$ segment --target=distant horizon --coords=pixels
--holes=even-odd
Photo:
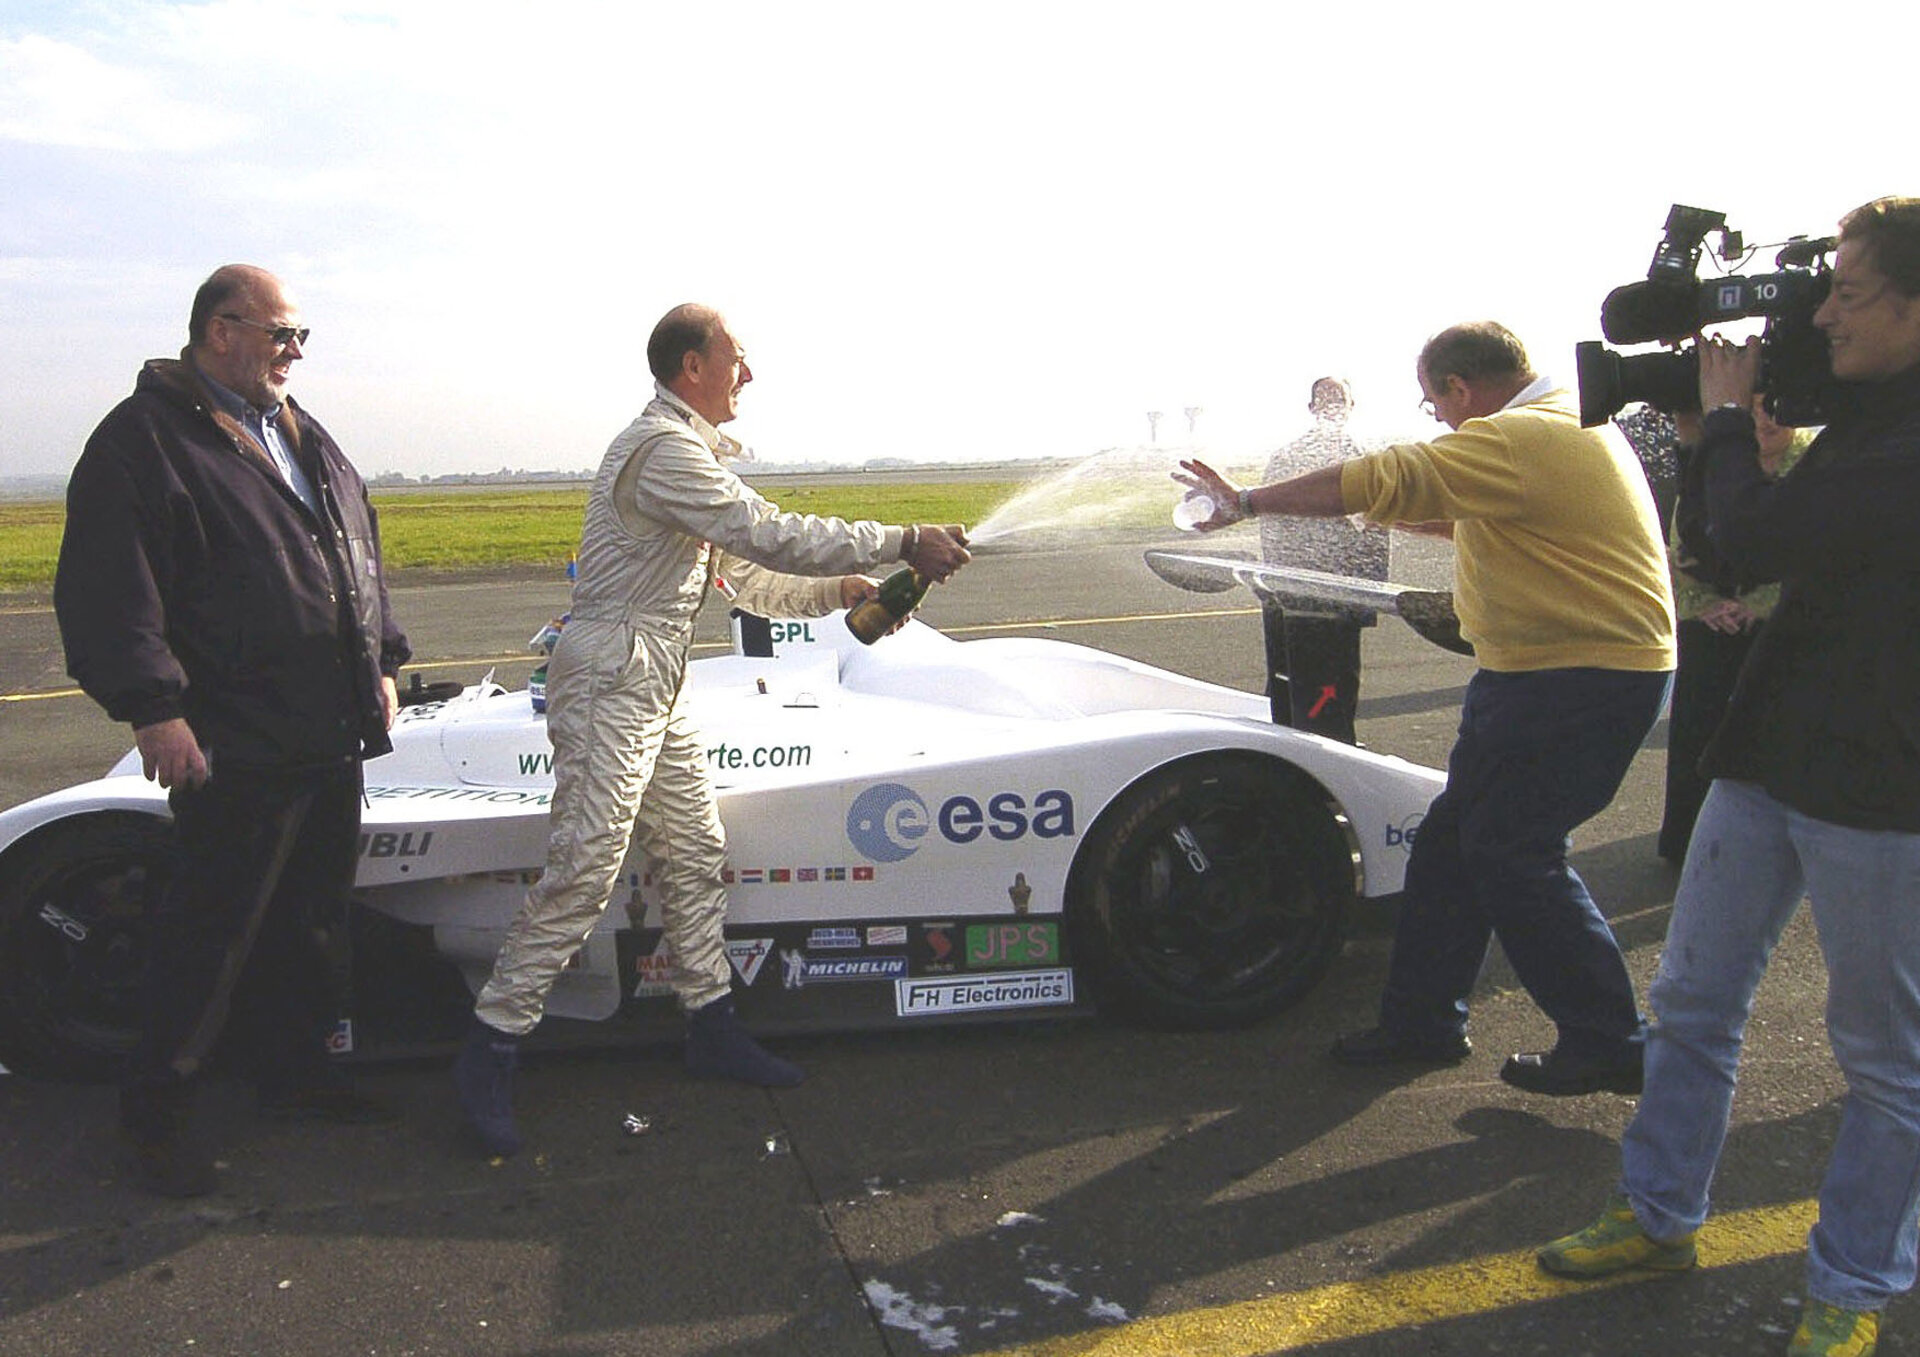
[[[758,460],[738,468],[749,481],[763,476],[857,474],[885,474],[997,468],[1051,470],[1065,467],[1086,459],[1037,457],[964,461],[956,460],[912,462],[877,459],[864,463],[792,463]],[[551,482],[588,483],[597,473],[596,469],[499,469],[489,472],[451,472],[425,477],[392,471],[362,475],[371,489],[394,485],[420,485],[476,483]],[[63,490],[70,473],[47,472],[0,476],[0,498],[19,498],[28,489],[38,490],[48,486]]]

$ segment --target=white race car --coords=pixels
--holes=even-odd
[[[855,643],[838,616],[759,628],[771,643],[693,662],[688,693],[708,748],[730,842],[728,944],[741,1012],[760,1031],[923,1023],[1118,1007],[1162,1023],[1212,1027],[1258,1020],[1301,998],[1337,954],[1350,901],[1399,892],[1410,843],[1443,777],[1427,768],[1273,725],[1266,700],[1073,644],[1033,639],[953,640],[917,622],[870,648]],[[552,751],[527,695],[485,682],[451,699],[403,708],[390,755],[369,763],[360,866],[342,961],[351,980],[335,1043],[343,1053],[404,1054],[456,1037],[508,924],[544,860]],[[131,753],[105,776],[0,813],[0,1064],[67,1078],[106,1076],[133,1045],[144,896],[161,888],[168,868],[165,800]],[[655,886],[637,854],[603,919],[554,989],[549,1006],[543,1033],[635,1037],[676,1032]]]

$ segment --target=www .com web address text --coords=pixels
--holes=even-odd
[[[811,766],[812,749],[809,744],[741,746],[723,743],[708,748],[707,754],[710,768],[722,771],[757,769],[802,768]],[[528,752],[518,755],[519,773],[524,776],[550,776],[552,772],[552,756],[550,752]]]

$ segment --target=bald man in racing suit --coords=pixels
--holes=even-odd
[[[903,528],[783,512],[741,481],[724,463],[740,449],[716,427],[735,417],[739,391],[753,376],[722,316],[708,308],[686,304],[666,314],[649,338],[648,361],[657,381],[655,400],[609,447],[589,497],[570,613],[548,668],[548,734],[554,746],[555,787],[546,867],[507,934],[453,1073],[463,1109],[490,1154],[511,1155],[521,1146],[510,1103],[518,1040],[538,1023],[554,979],[600,920],[631,842],[637,842],[660,869],[665,934],[676,961],[674,991],[688,1019],[686,1066],[697,1075],[787,1087],[802,1079],[801,1069],[764,1051],[737,1022],[723,940],[725,840],[701,739],[679,702],[695,615],[716,572],[733,584],[741,607],[775,616],[818,616],[871,595],[875,582],[858,572],[898,560],[942,581],[969,559],[961,529],[924,525]]]

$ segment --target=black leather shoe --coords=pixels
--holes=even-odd
[[[1330,1053],[1335,1061],[1349,1066],[1364,1067],[1395,1064],[1458,1065],[1470,1055],[1472,1048],[1469,1040],[1463,1033],[1441,1040],[1414,1038],[1382,1026],[1344,1035],[1336,1039]]]
[[[1638,1094],[1642,1091],[1643,1075],[1641,1052],[1636,1047],[1633,1055],[1626,1059],[1570,1055],[1558,1049],[1543,1053],[1521,1053],[1509,1057],[1500,1071],[1501,1080],[1524,1091],[1551,1096],[1576,1096],[1605,1091],[1626,1094]]]

